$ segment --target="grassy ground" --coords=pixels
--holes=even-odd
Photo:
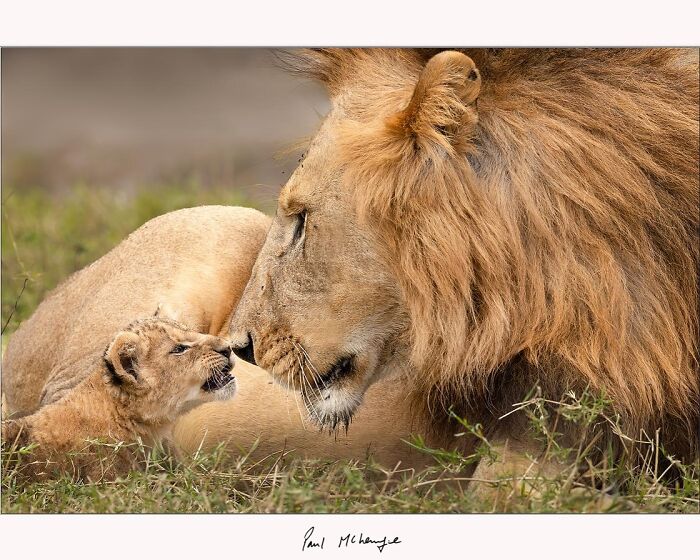
[[[21,479],[22,465],[31,459],[30,450],[21,450],[20,459],[4,450],[2,458],[2,512],[462,512],[485,511],[522,512],[697,512],[700,503],[699,466],[659,462],[662,451],[650,440],[640,446],[646,458],[641,468],[627,469],[592,461],[581,449],[561,449],[543,421],[545,411],[553,408],[535,398],[526,404],[531,413],[532,429],[548,441],[551,455],[573,457],[573,466],[554,478],[540,477],[534,471],[525,484],[514,487],[510,481],[492,481],[486,485],[496,491],[481,497],[463,489],[465,467],[481,458],[495,454],[485,440],[475,455],[468,457],[425,448],[419,438],[407,443],[435,456],[435,466],[421,473],[385,469],[372,463],[301,461],[288,457],[273,457],[261,464],[252,464],[248,459],[227,457],[223,450],[177,462],[160,455],[151,456],[142,470],[116,482],[80,482],[66,476],[48,482],[28,484]],[[123,237],[150,218],[170,210],[202,204],[252,204],[228,190],[201,190],[193,186],[174,189],[156,187],[129,195],[98,189],[78,188],[57,198],[41,191],[3,191],[2,218],[2,309],[3,345],[22,320],[28,317],[48,291],[73,271],[87,265],[117,244]],[[600,399],[570,395],[554,407],[557,414],[590,427],[606,421]],[[478,433],[478,428],[464,424],[465,433]]]
[[[697,513],[699,505],[698,465],[690,466],[672,461],[660,467],[659,450],[649,441],[640,447],[648,458],[643,466],[631,469],[601,462],[591,463],[591,457],[577,449],[566,450],[551,445],[550,458],[567,454],[572,464],[554,477],[538,473],[535,463],[525,479],[516,483],[507,477],[482,483],[482,493],[474,493],[467,487],[463,469],[477,460],[496,455],[486,441],[475,454],[468,456],[425,448],[418,439],[405,443],[416,446],[435,457],[435,465],[420,472],[384,468],[378,464],[353,461],[323,462],[276,456],[256,464],[246,457],[231,457],[222,449],[177,461],[161,452],[134,447],[146,456],[141,468],[116,481],[80,481],[76,476],[65,474],[46,482],[28,482],[22,475],[24,467],[31,461],[31,448],[21,448],[18,454],[5,449],[2,454],[3,475],[1,510],[5,513],[60,512],[116,513],[120,512],[263,513],[463,513],[477,512],[552,513],[580,512],[603,513],[639,512],[652,513]],[[580,408],[581,399],[562,404],[563,408]],[[108,448],[103,460],[110,461]]]

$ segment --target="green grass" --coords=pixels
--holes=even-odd
[[[573,458],[571,467],[551,478],[535,475],[515,491],[509,481],[492,481],[486,485],[503,491],[498,498],[477,496],[465,488],[464,467],[483,458],[495,458],[496,453],[477,427],[461,420],[463,432],[481,440],[478,449],[470,456],[426,447],[419,436],[406,443],[434,456],[435,466],[419,473],[385,469],[373,463],[302,461],[283,455],[255,465],[247,458],[230,457],[222,450],[177,462],[163,455],[154,455],[143,468],[116,482],[80,482],[65,475],[44,483],[26,483],[21,476],[23,462],[32,460],[29,454],[22,455],[18,464],[6,449],[2,456],[2,512],[361,512],[368,513],[455,512],[697,512],[700,505],[699,464],[683,465],[671,460],[674,469],[660,468],[657,458],[664,453],[651,439],[640,447],[646,458],[641,467],[631,469],[594,461],[580,449],[563,449],[558,443],[557,434],[549,431],[547,420],[553,409],[568,421],[590,426],[615,421],[606,415],[605,399],[587,395],[565,395],[561,403],[549,403],[535,397],[523,405],[528,411],[534,432],[546,442],[550,456]],[[202,190],[193,185],[175,188],[155,187],[130,194],[82,187],[55,196],[42,191],[3,190],[2,218],[2,303],[3,345],[18,325],[31,314],[47,292],[72,272],[95,260],[148,219],[173,209],[205,204],[252,204],[229,189]]]
[[[411,444],[435,456],[435,465],[420,472],[384,468],[372,462],[301,460],[279,455],[254,464],[247,456],[231,457],[222,447],[209,454],[201,454],[178,461],[160,452],[146,450],[142,468],[116,481],[79,481],[65,473],[47,482],[29,482],[22,477],[22,467],[31,461],[30,449],[20,448],[20,456],[5,449],[2,455],[3,472],[1,510],[6,513],[59,512],[116,513],[120,512],[263,513],[454,513],[487,512],[550,513],[573,512],[617,513],[630,512],[663,513],[696,513],[699,505],[698,466],[675,465],[681,473],[672,480],[655,467],[653,459],[635,471],[601,463],[593,465],[585,454],[577,456],[570,466],[555,476],[547,477],[533,471],[524,483],[514,487],[508,478],[490,481],[486,486],[494,491],[485,495],[475,494],[465,487],[469,478],[460,474],[464,466],[484,457],[497,457],[486,440],[475,455],[463,456],[458,453],[426,449],[417,437]],[[110,461],[109,446],[102,456]]]

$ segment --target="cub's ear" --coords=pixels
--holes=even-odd
[[[389,119],[388,125],[397,133],[413,137],[416,148],[439,147],[450,151],[469,139],[470,133],[476,126],[478,119],[476,103],[481,87],[481,76],[472,59],[462,53],[455,51],[443,51],[429,59],[422,71],[407,107]]]
[[[134,332],[120,332],[116,336],[105,352],[104,357],[104,362],[107,369],[107,375],[108,381],[116,385],[121,386],[132,387],[138,384],[140,378],[138,361],[140,350],[139,338]]]

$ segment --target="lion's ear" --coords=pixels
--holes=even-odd
[[[120,332],[116,336],[105,352],[104,357],[104,362],[107,369],[108,380],[112,383],[119,386],[133,386],[137,385],[140,377],[139,375],[138,360],[140,351],[139,336],[132,332]]]
[[[449,150],[465,139],[476,125],[478,118],[476,103],[481,87],[481,76],[474,62],[465,54],[455,51],[443,51],[429,59],[421,73],[410,100],[406,108],[390,118],[389,126],[399,133],[407,134],[413,138],[417,147],[438,146]]]

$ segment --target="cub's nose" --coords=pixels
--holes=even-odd
[[[253,341],[250,333],[247,333],[247,340],[241,345],[234,346],[233,351],[236,356],[243,360],[255,365],[257,365],[255,361]]]

